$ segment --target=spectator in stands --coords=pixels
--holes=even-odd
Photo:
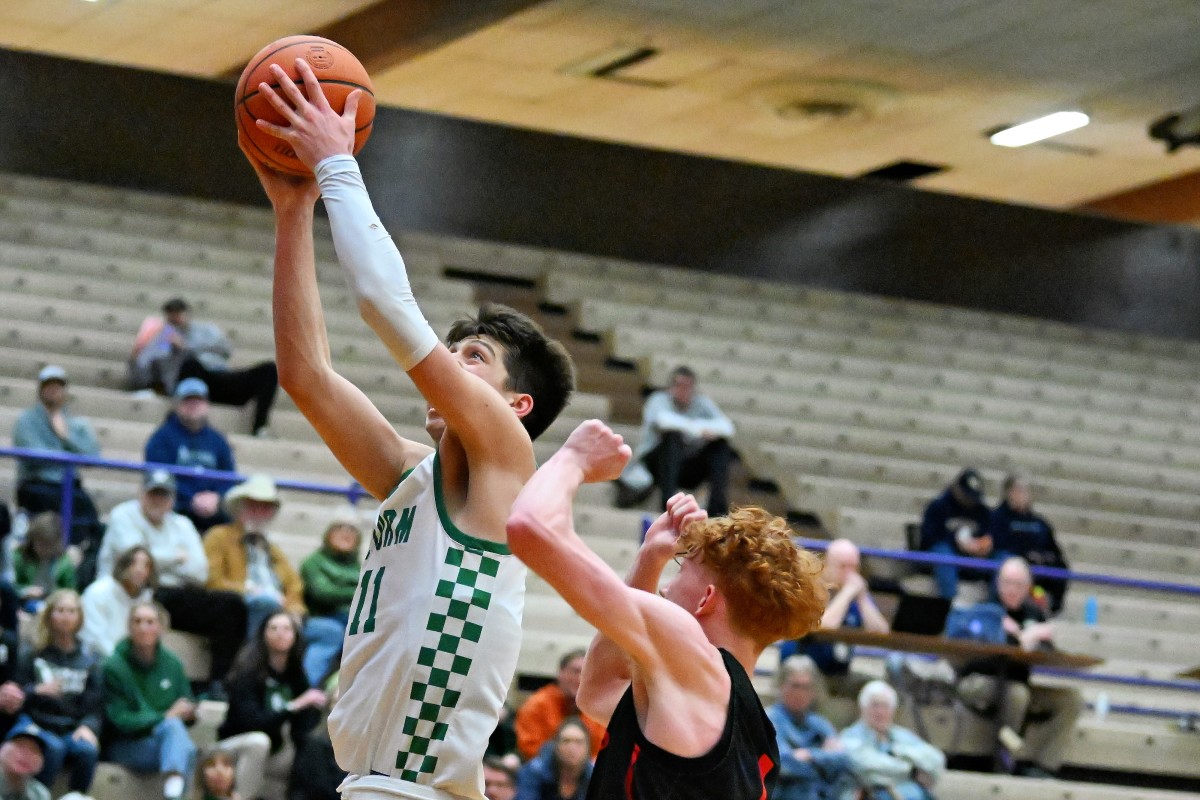
[[[214,682],[224,679],[246,630],[246,605],[240,593],[207,589],[208,563],[201,538],[190,519],[173,511],[176,483],[170,472],[160,468],[145,472],[140,496],[117,505],[111,511],[98,562],[100,574],[110,574],[117,555],[138,544],[148,548],[156,566],[157,586],[155,597],[170,614],[174,629],[203,636],[208,639],[212,660],[211,677]],[[213,686],[209,692],[220,695]]]
[[[532,694],[518,710],[516,718],[517,748],[522,759],[527,760],[536,756],[542,746],[552,738],[565,720],[571,717],[580,717],[588,730],[592,759],[598,754],[605,731],[604,727],[584,716],[576,704],[576,696],[579,689],[585,656],[584,650],[572,650],[561,657],[555,681],[542,687]]]
[[[88,419],[68,413],[67,375],[63,367],[48,364],[38,374],[38,403],[22,412],[14,426],[13,441],[16,447],[35,449],[86,456],[96,456],[100,449]],[[30,514],[61,509],[65,468],[62,464],[21,458],[18,462],[17,491],[17,505]],[[76,471],[72,491],[72,505],[71,542],[82,547],[98,542],[102,529],[97,509],[91,497],[83,488],[81,479]]]
[[[577,717],[570,717],[563,721],[548,744],[537,755],[522,766],[517,775],[517,800],[584,800],[587,794],[592,771],[592,761],[589,755],[592,749],[591,737],[587,726]]]
[[[51,796],[48,788],[34,777],[42,770],[47,746],[45,733],[34,723],[26,721],[11,730],[0,749],[0,796],[6,800],[50,800]]]
[[[996,747],[1002,748],[1002,761],[1007,765],[1019,758],[1022,762],[1015,765],[1021,774],[1042,777],[1055,774],[1060,767],[1076,722],[1084,706],[1082,697],[1076,688],[1030,685],[1030,667],[998,657],[968,662],[962,669],[957,691],[969,707],[988,717],[999,713],[1002,735]],[[996,577],[996,590],[1006,614],[1003,623],[1008,643],[1029,650],[1052,648],[1056,630],[1042,609],[1032,598],[1033,580],[1026,561],[1012,556],[1003,563]],[[998,686],[1001,674],[1005,675],[1005,685]],[[1028,723],[1023,741],[1019,734]]]
[[[139,773],[154,773],[164,776],[163,800],[176,800],[184,796],[195,763],[196,747],[191,740],[186,725],[195,720],[195,707],[182,661],[161,644],[162,633],[170,626],[165,609],[151,600],[135,603],[129,617],[129,636],[119,643],[103,665],[106,731],[104,752],[106,759]]]
[[[25,701],[25,694],[16,680],[20,653],[20,641],[15,627],[0,629],[0,741],[4,738],[12,728]],[[15,603],[15,598],[10,597],[0,601],[6,604]]]
[[[1031,565],[1069,569],[1068,565],[1056,540],[1053,528],[1047,520],[1032,510],[1031,483],[1029,477],[1021,472],[1007,475],[1003,483],[1004,501],[991,513],[988,532],[993,541],[995,559],[1002,561],[1009,556],[1020,556]],[[1051,614],[1056,614],[1062,609],[1067,589],[1067,580],[1054,578],[1041,578],[1036,581],[1037,593],[1044,596]]]
[[[235,749],[248,739],[256,739],[265,733],[273,763],[267,771],[260,759],[256,768],[239,773],[239,784],[247,797],[259,797],[262,778],[267,772],[286,775],[290,770],[292,760],[318,722],[327,699],[323,689],[310,687],[303,669],[303,642],[295,619],[287,613],[279,612],[267,617],[254,639],[244,645],[227,680],[229,711],[219,730],[218,748]],[[284,748],[284,727],[294,746],[290,751]],[[252,752],[257,760],[268,754],[254,746]],[[252,754],[241,751],[239,761],[247,759]]]
[[[151,601],[157,580],[156,570],[152,556],[145,546],[138,545],[127,550],[116,558],[112,574],[100,577],[86,588],[82,594],[83,626],[80,635],[82,642],[103,658],[109,656],[128,633],[129,617],[135,605]]]
[[[947,488],[927,505],[924,511],[920,528],[919,550],[947,555],[986,558],[991,555],[993,543],[987,532],[990,512],[984,501],[984,483],[981,475],[972,467],[963,470]],[[952,600],[957,594],[960,569],[951,565],[935,565],[933,572],[940,596]]]
[[[780,755],[780,772],[771,800],[837,800],[852,784],[849,768],[850,764],[832,723],[812,710],[818,677],[815,663],[807,656],[791,656],[782,663],[780,669],[780,700],[765,710],[775,728]]]
[[[336,670],[322,683],[329,701],[319,723],[302,742],[297,750],[288,783],[288,800],[341,800],[340,786],[347,775],[336,762],[328,729],[328,711],[337,695],[339,674]],[[335,670],[341,666],[337,663]]]
[[[205,540],[205,550],[209,563],[208,588],[242,593],[247,609],[247,640],[255,636],[268,616],[282,610],[300,617],[306,610],[303,600],[303,582],[284,553],[267,539],[267,528],[278,513],[280,502],[275,482],[266,474],[256,474],[228,491],[225,502],[234,519],[232,523],[212,528]]]
[[[75,564],[65,550],[61,515],[54,511],[45,511],[34,516],[29,525],[24,543],[13,552],[14,587],[21,599],[23,609],[32,614],[40,609],[45,598],[58,589],[74,588],[76,584]]]
[[[151,463],[229,471],[236,469],[232,450],[225,436],[209,424],[209,390],[203,380],[193,378],[181,381],[174,391],[174,408],[163,423],[151,436],[145,446],[145,460]],[[175,510],[192,520],[199,532],[204,533],[212,526],[229,522],[229,518],[221,507],[221,495],[227,484],[219,479],[188,475],[177,478]]]
[[[865,579],[860,572],[861,557],[859,548],[845,538],[831,541],[826,550],[823,578],[829,590],[830,599],[822,616],[821,629],[828,630],[843,628],[862,628],[869,631],[885,633],[890,630],[889,624],[877,607]],[[798,651],[810,657],[817,666],[823,677],[823,685],[818,682],[818,692],[833,696],[855,698],[871,677],[851,670],[854,647],[839,643],[817,642],[807,639],[801,642]],[[849,715],[839,712],[820,698],[816,706],[837,722],[848,721]],[[797,649],[781,646],[781,655],[788,656]]]
[[[713,517],[728,514],[729,467],[734,455],[730,442],[734,434],[733,423],[708,396],[696,392],[696,375],[690,368],[681,365],[673,371],[669,388],[651,393],[643,406],[643,421],[638,444],[632,457],[617,483],[619,505],[626,507],[645,499],[656,485],[660,491],[662,508],[680,487],[692,489],[707,481],[709,485],[708,514]]]
[[[319,686],[340,653],[348,619],[350,604],[358,586],[361,561],[359,555],[362,537],[356,513],[352,507],[338,513],[326,528],[320,548],[305,559],[300,568],[300,575],[304,588],[304,601],[309,614],[303,631],[307,644],[304,659],[304,669],[311,686]]]
[[[197,775],[197,781],[200,792],[200,800],[243,800],[241,795],[237,790],[236,772],[238,760],[232,752],[219,749],[210,752],[201,760]],[[255,800],[255,798],[246,798],[246,800]]]
[[[516,715],[507,701],[501,708],[496,727],[489,739],[485,757],[495,757],[515,769],[520,766],[521,760],[517,750],[517,738],[515,724]]]
[[[851,768],[858,780],[866,788],[868,800],[933,800],[932,788],[945,770],[945,755],[911,731],[893,723],[898,700],[896,691],[884,681],[874,680],[865,685],[859,695],[860,720],[842,732],[842,741],[850,760]]]
[[[485,800],[515,800],[517,793],[517,775],[515,770],[501,759],[493,756],[484,758],[483,767]]]
[[[99,656],[80,643],[79,634],[84,619],[79,595],[73,589],[60,589],[48,597],[37,619],[32,648],[22,654],[18,677],[26,697],[20,724],[28,719],[43,729],[44,765],[36,778],[50,788],[66,762],[71,762],[68,790],[88,794],[99,758],[99,738],[102,728],[102,679]]]
[[[278,387],[277,369],[273,361],[262,362],[246,369],[233,370],[228,367],[232,351],[227,338],[216,324],[192,320],[190,307],[183,298],[173,298],[162,306],[163,318],[151,317],[144,321],[136,337],[129,368],[129,389],[159,388],[168,393],[172,393],[178,382],[194,377],[203,380],[209,386],[212,401],[224,405],[242,406],[251,401],[255,403],[252,430],[256,435],[265,430]]]

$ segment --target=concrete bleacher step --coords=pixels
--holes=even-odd
[[[686,359],[702,382],[734,382],[749,388],[800,390],[825,377],[845,377],[936,391],[955,392],[973,396],[997,396],[1019,401],[1040,401],[1090,407],[1136,415],[1144,414],[1167,420],[1197,420],[1195,384],[1181,381],[1169,387],[1161,380],[1141,391],[1136,386],[1113,388],[1097,385],[1079,386],[949,367],[928,367],[883,360],[805,352],[802,348],[764,348],[761,354],[747,346],[715,339],[704,341],[681,335],[665,336],[660,332],[618,327],[605,337],[615,358],[638,363],[669,352],[675,360]]]
[[[1191,359],[1150,356],[1145,353],[1124,352],[1097,345],[1092,346],[943,326],[916,320],[899,320],[843,310],[798,306],[796,318],[788,323],[769,323],[740,318],[732,329],[730,319],[658,307],[654,308],[585,295],[570,304],[577,329],[600,335],[624,324],[667,332],[693,332],[730,338],[731,334],[744,341],[789,346],[798,344],[836,353],[870,353],[905,360],[911,351],[935,352],[926,348],[937,348],[958,358],[1023,363],[1026,369],[1044,370],[1047,364],[1056,362],[1136,374],[1187,379],[1200,378],[1200,365]]]
[[[1056,530],[1056,537],[1069,563],[1084,563],[1161,572],[1161,580],[1186,580],[1200,571],[1200,556],[1191,549],[1172,545],[1162,545],[1149,542],[1135,542]],[[902,549],[906,548],[905,525],[919,523],[920,517],[866,509],[843,508],[823,522],[838,535],[850,538],[859,544],[888,549]]]
[[[1003,444],[1031,445],[1046,444],[1071,452],[1078,442],[1085,445],[1091,436],[1110,437],[1100,448],[1100,455],[1121,454],[1115,447],[1130,444],[1136,453],[1139,444],[1178,444],[1193,450],[1200,445],[1200,426],[1186,420],[1166,420],[1098,409],[1092,405],[1015,399],[944,391],[932,386],[910,387],[886,382],[820,375],[793,389],[758,387],[751,393],[735,380],[727,381],[715,368],[702,378],[704,391],[730,412],[806,420],[832,413],[837,404],[845,404],[842,419],[858,423],[879,418],[884,428],[892,419],[900,430],[942,432],[970,433],[976,426],[994,437],[998,428]],[[672,356],[654,355],[641,360],[647,385],[664,385],[679,360]],[[1163,449],[1149,459],[1173,463],[1173,449]]]
[[[1182,800],[1196,795],[1183,792],[1049,779],[1036,779],[961,771],[948,770],[935,787],[938,800],[976,800],[987,797],[1002,800]]]
[[[890,325],[880,330],[888,336],[902,335],[913,323],[945,327],[955,335],[972,335],[995,337],[1018,337],[1063,345],[1093,347],[1180,359],[1193,359],[1200,354],[1200,346],[1193,342],[1108,329],[1090,328],[1048,320],[862,293],[795,285],[673,268],[584,259],[564,259],[556,274],[561,275],[571,271],[577,276],[594,277],[608,286],[614,282],[647,286],[657,284],[651,277],[663,277],[662,285],[670,285],[672,296],[678,296],[684,287],[692,288],[694,295],[718,294],[768,300],[795,309],[830,311],[834,310]],[[618,293],[599,294],[593,290],[589,295],[615,299]],[[671,307],[670,303],[655,302],[654,306]],[[764,319],[759,317],[733,317],[739,319]]]
[[[805,474],[787,470],[772,470],[767,464],[755,468],[756,473],[770,475],[777,481],[792,508],[812,511],[822,515],[835,515],[840,508],[861,508],[892,511],[919,518],[926,504],[953,478],[954,472],[945,473],[940,484],[931,483],[928,488],[870,481],[858,479]],[[1094,510],[1084,507],[1039,502],[1035,500],[1035,509],[1060,529],[1088,535],[1106,536],[1185,547],[1200,544],[1200,524],[1191,521]]]
[[[11,262],[0,260],[0,291],[32,306],[24,318],[58,317],[80,327],[99,325],[103,329],[128,332],[130,338],[146,316],[156,313],[169,294],[185,296],[198,319],[216,314],[231,331],[237,331],[246,323],[271,324],[271,296],[268,282],[254,285],[221,279],[171,281],[171,288],[165,291],[161,280],[107,274],[109,270],[95,270],[93,275],[79,274],[78,263],[69,264],[70,275],[26,266],[10,266]],[[425,313],[438,322],[450,321],[476,305],[468,285],[436,276],[413,275],[410,281]],[[353,298],[338,276],[321,285],[323,310],[329,331],[357,335],[370,331],[361,320]]]
[[[821,476],[879,483],[896,487],[907,486],[923,491],[930,498],[944,489],[967,461],[929,460],[866,455],[829,448],[812,448],[784,443],[762,443],[753,451],[775,472],[789,472],[805,476]],[[1162,520],[1190,521],[1200,516],[1200,507],[1194,495],[1160,491],[1111,484],[1107,485],[1035,475],[1030,484],[1037,505],[1066,507],[1119,514],[1144,516],[1153,523]],[[1002,482],[1005,472],[984,467],[980,470],[985,480],[996,486]]]
[[[1091,483],[1188,493],[1200,489],[1200,449],[1182,446],[1173,451],[1167,443],[1140,449],[1112,438],[1063,434],[1035,438],[1015,425],[982,439],[979,428],[968,423],[914,432],[911,418],[902,412],[890,417],[842,406],[838,412],[814,413],[798,417],[727,411],[741,437],[775,444],[830,448],[867,455],[929,459],[985,467],[995,470],[1011,470],[1017,465],[1036,476],[1087,481]],[[1175,453],[1171,464],[1164,463],[1167,451]]]
[[[543,292],[548,301],[563,306],[592,297],[631,306],[662,308],[685,313],[697,313],[724,318],[787,325],[807,322],[803,312],[836,310],[855,315],[861,320],[885,321],[894,325],[880,328],[878,332],[892,337],[907,334],[912,323],[943,326],[959,334],[997,337],[1018,337],[1049,342],[1190,360],[1200,353],[1195,343],[1110,330],[1090,329],[1052,321],[856,293],[844,292],[645,265],[613,265],[592,259],[570,269],[571,260],[563,260],[543,276]]]
[[[902,348],[893,341],[837,338],[831,343],[816,336],[800,333],[789,343],[760,342],[731,339],[727,332],[665,331],[622,325],[608,329],[604,334],[615,353],[629,355],[656,352],[646,346],[651,337],[662,342],[659,351],[719,357],[762,368],[825,372],[831,369],[850,376],[877,377],[882,369],[891,370],[900,381],[911,381],[915,375],[941,375],[948,385],[970,387],[982,380],[998,378],[1059,387],[1087,389],[1118,394],[1182,400],[1195,398],[1194,379],[1190,373],[1181,377],[1149,375],[1133,371],[1009,356],[1001,357],[964,353],[958,348],[906,343]]]

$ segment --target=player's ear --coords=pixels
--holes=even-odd
[[[705,589],[704,593],[698,602],[697,607],[694,613],[696,617],[706,616],[716,612],[719,600],[719,597],[715,585],[709,584]]]
[[[523,418],[532,412],[534,403],[532,396],[526,393],[517,393],[510,398],[509,404],[517,414],[518,418]]]

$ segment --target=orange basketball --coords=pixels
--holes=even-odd
[[[278,90],[278,85],[269,68],[271,64],[278,64],[307,96],[296,68],[296,58],[305,58],[319,81],[331,107],[341,114],[347,96],[355,89],[363,90],[356,113],[354,153],[358,153],[369,137],[375,113],[375,104],[371,81],[364,67],[351,52],[331,40],[309,35],[298,35],[282,38],[266,46],[251,59],[239,78],[235,98],[235,115],[238,128],[249,141],[252,153],[264,164],[282,173],[301,176],[312,174],[287,143],[259,129],[254,121],[260,119],[283,125],[286,121],[259,91],[259,83],[265,83]]]

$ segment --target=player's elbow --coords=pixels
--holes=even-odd
[[[506,524],[506,533],[509,549],[519,558],[528,565],[532,566],[531,562],[541,550],[541,544],[543,537],[543,528],[535,514],[529,510],[518,505],[514,507]]]

